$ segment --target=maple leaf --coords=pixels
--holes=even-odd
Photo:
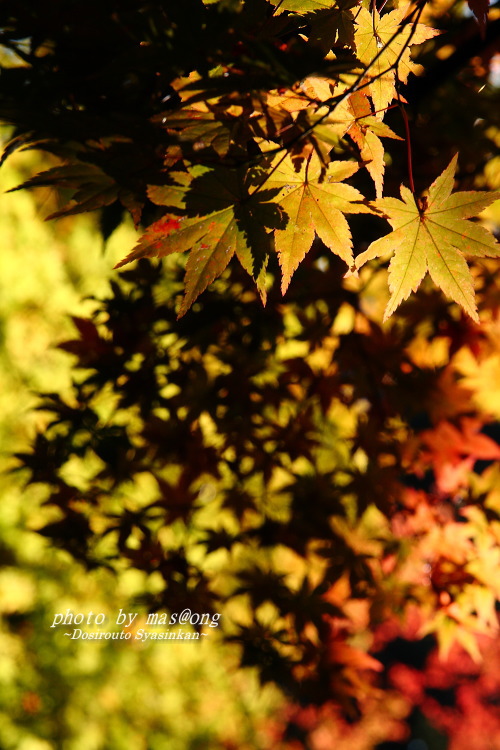
[[[494,353],[484,358],[477,359],[468,347],[464,347],[454,356],[454,375],[458,373],[460,385],[472,391],[469,400],[479,409],[500,419],[500,354]]]
[[[184,157],[186,156],[186,148],[190,143],[193,151],[198,153],[206,149],[212,149],[217,155],[222,157],[226,156],[231,146],[240,143],[245,143],[250,136],[248,125],[252,109],[238,104],[231,104],[215,105],[202,101],[193,103],[173,112],[164,112],[152,118],[152,122],[166,129],[182,145]]]
[[[480,28],[481,34],[484,39],[489,8],[489,0],[467,0],[470,9],[473,13],[477,20]]]
[[[483,425],[479,419],[464,417],[461,421],[460,430],[448,421],[442,421],[432,430],[423,431],[420,437],[429,450],[424,452],[424,460],[432,462],[436,477],[436,485],[439,491],[445,493],[452,493],[457,491],[459,487],[467,485],[468,477],[476,460],[500,460],[500,446],[486,435],[480,432]]]
[[[169,213],[151,225],[132,251],[116,268],[143,257],[164,257],[173,253],[189,251],[185,279],[185,294],[179,313],[179,317],[185,314],[199,295],[225,270],[235,253],[241,264],[254,279],[261,297],[265,301],[265,273],[271,238],[268,230],[284,224],[279,207],[269,201],[273,194],[271,190],[258,191],[249,197],[245,172],[221,167],[213,169],[197,165],[186,172],[171,172],[172,184],[161,186],[149,186],[148,195],[155,204],[181,210],[184,214]]]
[[[47,220],[93,211],[110,205],[118,200],[130,213],[136,226],[139,222],[143,206],[143,202],[132,191],[120,186],[116,180],[94,165],[81,163],[76,164],[53,167],[38,174],[7,192],[13,192],[21,189],[44,186],[73,189],[74,192],[69,203],[46,217]]]
[[[349,130],[348,134],[358,146],[360,150],[360,156],[375,185],[377,199],[382,197],[385,166],[384,158],[385,150],[380,137],[385,137],[402,140],[400,136],[396,135],[389,127],[372,116],[363,118],[355,123]]]
[[[41,172],[8,192],[28,188],[44,186],[57,186],[61,188],[70,188],[75,190],[71,203],[46,218],[49,219],[94,210],[114,203],[119,196],[119,187],[114,179],[93,165],[83,164],[73,164],[75,165],[62,166],[51,168]]]
[[[396,77],[405,84],[410,73],[418,73],[422,67],[412,62],[410,56],[410,47],[423,42],[440,33],[439,31],[418,23],[405,23],[406,6],[381,16],[375,8],[372,13],[362,7],[356,15],[355,39],[358,59],[368,67],[367,77],[371,79],[370,92],[376,112],[384,111],[396,95],[395,85]]]
[[[276,247],[282,272],[282,293],[286,291],[294,272],[311,247],[315,236],[319,237],[329,249],[343,259],[348,265],[352,264],[352,243],[350,229],[343,213],[368,213],[372,210],[363,203],[363,196],[358,190],[341,182],[359,170],[358,163],[346,161],[332,162],[325,168],[316,154],[312,152],[308,158],[303,160],[300,169],[290,154],[284,158],[278,154],[271,165],[271,172],[265,184],[280,191],[275,199],[288,216],[288,222],[284,229],[276,229],[274,234]]]
[[[359,268],[369,260],[394,251],[389,268],[389,287],[392,294],[385,311],[385,321],[409,295],[411,291],[415,292],[428,270],[433,281],[449,297],[461,306],[474,320],[478,322],[472,279],[464,254],[479,257],[500,257],[500,246],[484,227],[466,220],[477,214],[500,197],[500,193],[479,191],[459,192],[452,194],[454,176],[457,163],[457,154],[444,171],[429,188],[428,194],[417,202],[408,188],[401,186],[401,200],[394,198],[382,198],[372,204],[385,216],[393,228],[391,233],[377,240],[356,258],[355,267]]]
[[[329,9],[335,4],[335,0],[268,0],[276,8],[275,12],[278,15],[286,11],[290,11],[299,14],[303,14],[311,12]]]
[[[350,96],[348,103],[353,114],[354,120],[347,132],[360,149],[360,156],[375,184],[377,198],[382,198],[382,192],[385,167],[384,158],[384,146],[379,138],[384,137],[401,140],[400,136],[396,135],[388,126],[372,115],[366,96],[363,92],[358,91]]]
[[[308,113],[309,126],[314,128],[313,133],[314,137],[323,142],[331,146],[338,146],[340,139],[347,133],[349,129],[355,122],[355,117],[347,99],[343,99],[332,108],[325,106],[321,106]]]
[[[231,141],[231,130],[211,112],[200,111],[194,107],[172,113],[167,113],[154,117],[152,122],[159,123],[167,129],[171,135],[177,135],[180,142],[192,142],[194,151],[198,151],[211,147],[220,157],[227,154]]]
[[[320,107],[310,117],[310,121],[314,128],[313,137],[317,140],[330,145],[338,145],[340,138],[347,134],[359,148],[361,159],[375,184],[377,198],[382,197],[382,191],[385,168],[384,155],[385,151],[380,137],[403,140],[379,119],[373,115],[368,98],[364,92],[357,91],[341,102],[328,114],[325,107]]]
[[[309,41],[313,44],[318,45],[325,55],[334,46],[343,46],[354,47],[354,17],[351,9],[357,5],[357,0],[336,0],[334,7],[329,10],[320,10],[311,17]]]

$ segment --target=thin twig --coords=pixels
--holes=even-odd
[[[413,195],[415,195],[415,188],[413,175],[412,154],[411,138],[410,133],[409,121],[407,113],[403,103],[401,100],[399,90],[397,90],[398,104],[403,119],[405,130],[405,137],[407,157],[408,175],[410,189]]]
[[[426,1],[420,0],[420,2],[404,21],[387,42],[358,76],[354,83],[343,93],[332,97],[323,102],[318,102],[322,107],[326,107],[327,111],[313,124],[286,144],[255,158],[260,161],[263,157],[274,155],[285,149],[284,158],[294,145],[313,133],[314,129],[333,113],[338,106],[353,93],[368,87],[374,81],[384,76],[392,70],[396,70],[396,81],[398,65],[416,32]],[[366,73],[370,70],[380,57],[409,23],[413,25],[407,41],[394,62],[386,69],[379,72],[368,81],[365,81]],[[262,188],[266,181],[266,178],[253,193]],[[273,168],[272,173],[280,165],[283,159]]]

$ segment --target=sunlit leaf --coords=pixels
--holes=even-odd
[[[352,265],[352,243],[350,230],[344,213],[365,213],[371,210],[362,203],[363,197],[358,190],[342,181],[355,173],[359,167],[355,162],[332,162],[325,168],[313,152],[309,157],[303,160],[299,168],[290,156],[283,157],[279,155],[275,158],[270,175],[266,182],[266,186],[280,190],[276,200],[289,217],[285,229],[277,229],[275,233],[275,242],[282,271],[282,292],[286,291],[294,272],[309,250],[316,235],[322,240],[329,249],[343,259],[348,265]]]
[[[405,84],[410,73],[419,71],[420,67],[410,60],[410,47],[423,42],[439,33],[436,29],[412,22],[404,23],[408,8],[404,6],[380,17],[375,7],[372,13],[362,7],[356,15],[355,41],[358,58],[367,66],[367,79],[371,80],[370,91],[376,113],[383,112],[394,98],[396,78]]]
[[[245,183],[245,172],[221,168],[214,170],[199,167],[185,173],[180,172],[170,174],[176,181],[169,185],[149,187],[149,197],[157,204],[183,211],[181,215],[170,213],[150,226],[134,249],[117,267],[144,257],[164,257],[173,253],[190,252],[186,267],[185,294],[179,314],[184,315],[199,295],[224,271],[235,253],[242,265],[254,278],[263,300],[265,300],[265,270],[270,249],[270,229],[284,224],[279,207],[267,200],[270,196],[270,190],[258,191],[249,196]]]
[[[484,192],[460,192],[452,194],[453,182],[457,161],[456,155],[441,176],[437,178],[430,188],[428,194],[419,200],[418,205],[409,189],[401,185],[402,200],[391,198],[380,199],[373,204],[388,220],[393,228],[391,233],[372,243],[367,250],[356,258],[356,268],[360,267],[369,260],[394,251],[389,270],[389,287],[392,294],[385,312],[385,320],[417,288],[428,270],[435,284],[448,296],[460,305],[474,320],[478,321],[472,278],[464,256],[469,255],[479,257],[500,257],[500,247],[491,234],[482,226],[466,220],[477,214],[499,197],[500,193]]]
[[[276,7],[276,13],[279,14],[288,11],[299,14],[303,14],[331,8],[334,4],[336,0],[268,0],[270,4]]]

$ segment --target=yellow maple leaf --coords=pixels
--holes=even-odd
[[[389,268],[389,287],[392,294],[384,315],[385,321],[409,295],[411,291],[416,291],[427,272],[444,293],[462,307],[474,321],[479,322],[474,295],[473,280],[464,256],[487,257],[500,257],[500,246],[492,235],[481,225],[468,221],[499,197],[499,193],[472,191],[452,192],[457,160],[456,155],[445,170],[430,187],[427,195],[418,200],[405,185],[401,186],[401,200],[394,198],[382,198],[373,203],[374,207],[386,216],[393,229],[391,233],[373,242],[366,251],[356,257],[355,268],[360,268],[366,261],[394,252]]]
[[[493,354],[479,361],[467,346],[458,351],[453,360],[454,369],[461,375],[460,385],[472,390],[472,402],[485,413],[500,418],[500,354]]]
[[[371,80],[370,91],[376,113],[384,111],[396,95],[395,85],[396,77],[405,84],[410,73],[417,73],[422,68],[411,61],[410,47],[423,42],[441,32],[419,23],[405,22],[406,8],[401,8],[381,16],[375,8],[371,14],[366,8],[361,8],[356,16],[355,40],[358,59],[367,66],[367,78]]]

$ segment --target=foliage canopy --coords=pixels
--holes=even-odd
[[[409,126],[401,86],[421,68],[411,60],[412,49],[440,33],[421,22],[426,3],[383,12],[350,2],[212,2],[190,1],[177,8],[173,3],[134,8],[126,3],[86,7],[85,14],[101,27],[87,39],[81,2],[66,8],[56,2],[47,19],[25,4],[4,4],[3,37],[29,67],[13,67],[6,71],[6,98],[0,115],[17,126],[11,146],[41,144],[67,162],[25,182],[24,187],[50,184],[74,189],[70,204],[55,215],[92,210],[119,202],[139,222],[149,201],[162,208],[161,217],[151,225],[124,263],[143,257],[159,257],[189,251],[181,316],[207,287],[223,273],[234,254],[255,281],[264,300],[269,259],[276,253],[281,270],[283,292],[311,247],[315,234],[352,268],[351,235],[348,224],[338,213],[372,212],[394,220],[395,204],[370,202],[369,191],[361,192],[344,181],[365,166],[375,183],[377,198],[381,199],[385,171],[383,137],[400,138],[383,120],[395,101]],[[447,213],[448,235],[431,259],[430,244],[402,242],[391,268],[391,288],[398,288],[387,314],[418,286],[427,266],[435,283],[475,319],[474,294],[462,256],[499,256],[498,246],[492,238],[473,243],[461,240],[465,228],[454,220],[474,214]],[[499,195],[491,192],[477,199],[476,211],[482,210]],[[411,146],[407,132],[410,191],[415,195]],[[453,174],[443,173],[448,194],[453,190]],[[21,80],[27,94],[21,106],[17,92]],[[427,214],[420,203],[414,205],[424,225]],[[20,51],[21,38],[29,39],[29,51]],[[90,41],[97,45],[88,64]],[[451,231],[458,238],[449,250]]]

